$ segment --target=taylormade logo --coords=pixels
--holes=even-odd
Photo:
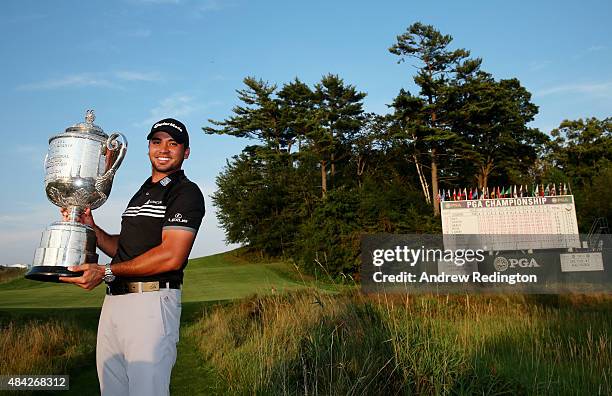
[[[153,128],[157,128],[161,126],[170,126],[180,131],[181,132],[183,132],[182,128],[181,128],[175,124],[170,122],[159,122],[161,123],[156,123]]]

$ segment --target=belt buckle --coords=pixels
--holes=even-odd
[[[126,284],[128,293],[138,293],[145,292],[160,291],[160,282],[153,282],[130,282]]]
[[[143,282],[142,285],[142,291],[144,292],[159,291],[160,289],[160,282]]]

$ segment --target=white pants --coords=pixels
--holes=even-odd
[[[163,289],[159,291],[136,293],[105,297],[99,322],[96,352],[97,371],[102,396],[168,395],[171,371],[176,359],[176,345],[178,341],[181,309],[181,291],[177,289]]]

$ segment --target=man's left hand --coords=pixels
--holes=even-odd
[[[68,267],[69,270],[76,272],[83,271],[83,275],[79,277],[60,277],[59,280],[63,282],[76,284],[78,286],[87,290],[91,290],[100,284],[103,280],[105,267],[94,263],[95,264],[83,264],[76,266],[72,266]]]

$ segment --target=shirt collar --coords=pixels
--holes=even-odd
[[[185,177],[183,169],[181,169],[165,177],[159,181],[155,183],[152,182],[152,177],[148,178],[143,185],[143,187],[151,188],[158,185],[164,187],[166,187],[172,183],[177,181]]]

